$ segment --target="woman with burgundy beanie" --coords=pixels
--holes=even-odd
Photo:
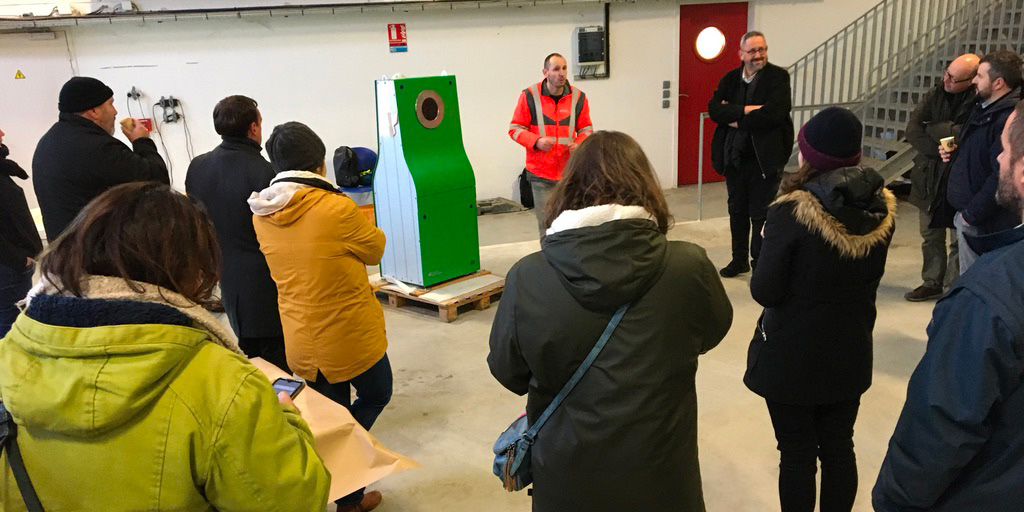
[[[799,132],[800,168],[783,176],[779,196],[768,211],[761,254],[750,283],[753,298],[765,308],[751,341],[744,383],[766,400],[781,454],[779,488],[782,512],[811,512],[815,509],[817,461],[822,465],[820,512],[851,511],[857,491],[857,469],[853,446],[853,430],[861,395],[870,387],[872,372],[872,333],[876,317],[875,299],[895,225],[896,199],[884,186],[884,179],[872,169],[858,166],[861,159],[862,124],[851,111],[831,106],[813,117]]]

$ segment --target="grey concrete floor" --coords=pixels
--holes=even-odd
[[[511,494],[504,491],[490,471],[492,442],[504,427],[524,410],[525,400],[503,389],[489,374],[485,360],[495,307],[485,311],[470,311],[451,324],[440,323],[433,312],[385,309],[390,355],[395,377],[395,396],[372,430],[385,445],[419,461],[423,468],[390,477],[370,487],[384,492],[383,512],[438,511],[529,511],[530,499],[525,492]],[[749,275],[723,281],[735,309],[734,325],[722,344],[702,358],[698,374],[700,458],[707,510],[732,512],[778,510],[777,488],[778,458],[772,429],[764,402],[742,385],[747,347],[761,308],[749,297]],[[920,283],[920,251],[916,209],[901,202],[898,227],[878,297],[878,319],[875,331],[874,385],[863,397],[855,438],[861,484],[855,511],[871,511],[869,494],[905,396],[907,381],[925,349],[925,331],[934,303],[908,303],[901,295]],[[723,184],[705,187],[705,222],[694,222],[696,207],[694,188],[672,190],[667,193],[677,224],[668,237],[691,241],[705,247],[717,267],[729,261],[729,240]],[[539,249],[532,211],[480,217],[483,267],[502,276],[518,259]]]

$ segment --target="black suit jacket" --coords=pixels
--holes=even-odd
[[[240,337],[269,337],[282,335],[277,299],[277,289],[257,240],[252,221],[253,214],[247,202],[250,194],[268,187],[275,173],[270,163],[262,156],[260,144],[246,138],[225,137],[223,142],[211,152],[196,157],[190,165],[186,175],[185,186],[187,193],[204,204],[215,227],[222,254],[222,274],[221,285],[222,299],[233,330]]]
[[[789,159],[792,152],[794,140],[794,129],[791,117],[792,99],[789,73],[781,67],[768,63],[760,72],[754,87],[752,104],[764,106],[760,109],[744,115],[744,105],[722,102],[731,100],[742,81],[742,66],[724,75],[708,104],[709,116],[717,125],[712,142],[712,166],[720,174],[725,174],[725,145],[730,123],[737,122],[739,128],[750,132],[759,165],[766,177],[778,175]]]

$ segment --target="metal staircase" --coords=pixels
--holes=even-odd
[[[982,56],[995,50],[1008,49],[1019,53],[1024,51],[1024,0],[884,0],[788,68],[793,81],[793,115],[795,126],[800,126],[820,110],[832,105],[844,106],[855,112],[864,124],[863,149],[866,161],[878,169],[889,183],[911,168],[914,151],[905,141],[905,129],[910,114],[927,91],[939,83],[946,66],[957,56],[969,52]]]

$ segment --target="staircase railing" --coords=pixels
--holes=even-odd
[[[906,52],[908,47],[924,35],[931,34],[936,40],[944,40],[958,32],[959,28],[942,22],[953,13],[961,11],[969,6],[987,0],[883,0],[788,68],[793,81],[794,121],[799,127],[817,111],[801,107],[813,105],[825,105],[861,102],[874,94],[895,68],[893,57]]]
[[[1020,53],[1024,47],[1024,0],[978,0],[978,2],[955,12],[944,20],[945,31],[953,35],[945,39],[937,39],[934,34],[924,34],[895,59],[895,70],[873,95],[862,102],[862,107],[856,110],[865,124],[864,155],[878,161],[876,168],[888,183],[898,178],[913,167],[913,159],[917,152],[905,141],[905,129],[912,111],[929,90],[939,84],[947,64],[957,56],[968,52],[984,55],[996,50],[1007,49]]]

